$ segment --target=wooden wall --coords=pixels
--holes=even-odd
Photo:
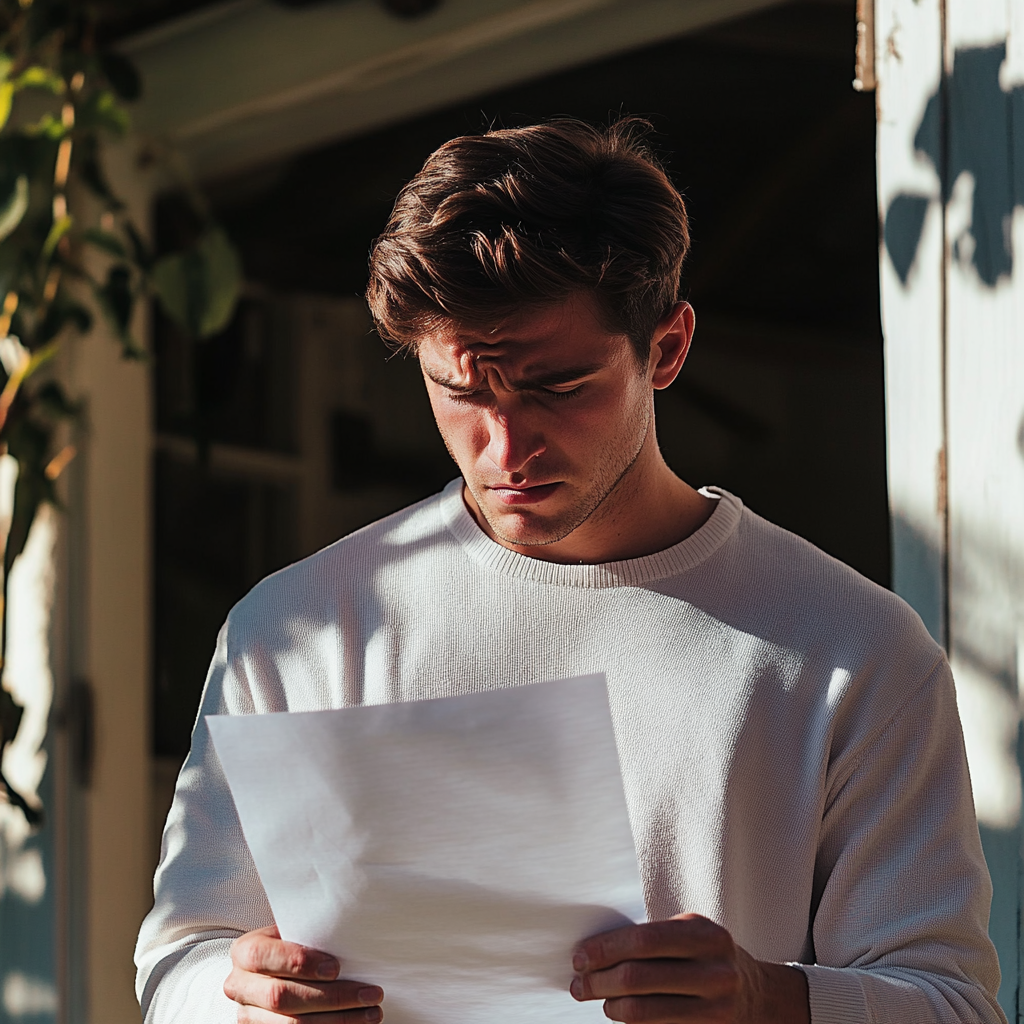
[[[876,15],[879,204],[883,220],[882,297],[886,351],[889,479],[894,541],[893,586],[918,609],[931,631],[948,649],[955,674],[980,827],[995,886],[991,927],[1004,971],[1000,999],[1011,1021],[1019,1021],[1021,808],[1020,688],[1024,683],[1024,341],[1019,334],[1024,325],[1024,157],[1024,0],[877,0]]]

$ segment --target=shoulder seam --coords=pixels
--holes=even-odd
[[[827,813],[828,809],[834,802],[839,793],[849,781],[863,762],[866,751],[872,748],[880,738],[888,732],[903,715],[909,706],[934,677],[945,660],[945,653],[941,651],[922,678],[918,686],[913,689],[878,727],[861,743],[856,751],[850,755],[850,764],[829,788],[824,804],[823,813]]]

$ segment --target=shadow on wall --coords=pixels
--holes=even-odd
[[[975,800],[981,822],[995,829],[1016,827],[1020,819],[1021,761],[1018,752],[1018,648],[1016,592],[1024,578],[1024,561],[1020,553],[990,540],[997,532],[984,522],[964,523],[957,540],[961,550],[951,582],[958,595],[953,611],[954,622],[973,618],[975,628],[957,629],[952,661],[958,685],[960,709],[975,787]],[[902,577],[912,585],[917,575],[923,587],[935,577],[932,566],[941,556],[907,517],[896,515],[894,525]],[[976,628],[980,618],[985,628]]]
[[[1012,124],[1024,125],[1024,86],[1005,91],[998,80],[1006,55],[1005,43],[988,47],[960,49],[955,54],[953,70],[948,83],[949,140],[943,140],[942,95],[938,90],[929,100],[914,139],[915,150],[929,160],[938,176],[941,200],[947,203],[961,174],[970,174],[974,181],[971,227],[952,242],[955,260],[972,264],[984,285],[991,288],[1012,274],[1013,256],[1009,225],[1016,205],[1024,205],[1024,131],[1011,132]],[[901,193],[892,200],[885,217],[884,243],[902,284],[906,284],[914,266],[928,206],[937,196]],[[944,142],[948,149],[948,159],[944,157]]]
[[[959,615],[982,614],[986,628],[959,630],[952,663],[983,849],[995,884],[989,931],[1000,955],[1002,978],[999,1000],[1010,1020],[1016,1020],[1016,993],[1020,947],[1018,924],[1020,850],[1024,834],[1020,817],[1022,748],[1023,735],[1017,707],[1020,652],[1016,632],[1014,591],[1024,579],[1024,557],[991,540],[998,534],[983,522],[974,522],[961,532],[959,542],[962,550],[953,584],[958,590]],[[900,577],[913,586],[916,571],[917,587],[903,596],[914,598],[927,591],[934,574],[933,563],[941,557],[909,519],[897,517],[893,527]]]

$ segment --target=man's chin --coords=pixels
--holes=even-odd
[[[519,510],[512,512],[503,507],[499,510],[488,508],[484,510],[484,517],[494,538],[506,546],[523,547],[538,547],[553,544],[565,539],[578,524],[571,524],[556,516],[542,516],[534,511]]]
[[[512,506],[495,498],[485,486],[478,491],[467,487],[465,492],[469,509],[480,526],[502,545],[514,547],[540,547],[560,542],[575,530],[586,517],[574,516],[572,508],[566,509],[563,495],[551,496],[540,502]]]

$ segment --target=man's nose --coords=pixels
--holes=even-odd
[[[505,409],[492,409],[488,424],[489,436],[486,455],[501,472],[511,474],[524,471],[527,464],[546,449],[543,436],[529,416],[520,411]]]

